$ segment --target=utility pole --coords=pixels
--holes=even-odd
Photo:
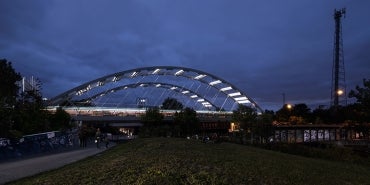
[[[333,61],[332,78],[331,99],[332,106],[337,107],[338,107],[339,103],[339,96],[343,95],[345,99],[346,97],[345,80],[344,59],[343,49],[342,30],[341,20],[342,16],[345,17],[346,10],[344,8],[340,10],[334,10],[335,29],[334,44]]]

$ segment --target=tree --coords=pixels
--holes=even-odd
[[[364,106],[365,107],[370,107],[370,78],[369,80],[363,79],[363,86],[365,87],[356,86],[356,92],[355,90],[351,90],[349,94],[349,97],[352,98],[352,97],[357,99],[357,103],[358,103]]]
[[[191,108],[187,108],[189,107],[186,108],[178,113],[176,112],[174,115],[174,120],[176,124],[179,124],[181,130],[181,134],[182,136],[186,136],[193,135],[199,132],[200,129],[200,125],[199,120],[198,120],[196,111]]]
[[[158,125],[161,123],[164,117],[162,113],[161,115],[159,108],[155,107],[151,107],[153,108],[148,108],[145,113],[141,119],[145,124]]]
[[[352,98],[356,98],[357,102],[356,100],[358,114],[362,116],[363,117],[362,120],[369,122],[370,120],[370,79],[366,80],[367,79],[363,79],[363,87],[357,86],[356,85],[356,90],[351,90],[349,94],[349,97]]]
[[[302,103],[298,104],[295,104],[292,109],[292,112],[294,116],[300,117],[306,120],[308,120],[310,115],[311,111],[306,104]]]
[[[170,97],[166,98],[162,104],[162,109],[169,110],[179,110],[183,109],[183,107],[182,103],[173,98],[168,98]]]
[[[240,128],[245,129],[249,128],[251,124],[255,123],[257,118],[257,114],[256,110],[250,107],[240,104],[239,105],[237,109],[233,111],[232,120],[235,122],[240,124]]]
[[[71,116],[64,110],[60,107],[58,108],[57,108],[55,113],[50,115],[50,124],[51,130],[65,130],[71,128],[70,122],[71,120]]]
[[[265,110],[265,112],[260,115],[258,115],[257,119],[257,123],[255,131],[255,134],[260,137],[260,142],[264,142],[268,140],[268,139],[273,133],[272,124],[274,117],[274,112],[272,111]]]
[[[12,63],[7,61],[6,59],[1,59],[0,62],[0,102],[2,106],[12,107],[15,104],[19,88],[18,84],[16,83],[22,79],[22,78],[20,74],[15,72],[14,68],[12,67]]]
[[[21,131],[24,134],[30,134],[49,131],[51,130],[50,125],[48,113],[45,109],[44,103],[42,99],[42,94],[40,91],[42,85],[40,80],[36,79],[34,86],[30,89],[26,89],[25,91],[20,94],[20,98],[16,106],[17,116],[15,119],[15,125],[17,125],[17,130]]]
[[[0,129],[1,127],[0,133],[0,137],[9,137],[12,135],[9,131],[13,129],[14,119],[14,115],[15,113],[14,108],[16,104],[17,96],[19,88],[17,82],[21,80],[21,75],[15,72],[14,68],[12,67],[12,63],[7,61],[6,59],[1,59],[0,62]]]
[[[276,118],[278,122],[288,122],[291,115],[292,115],[292,110],[291,112],[292,107],[287,104],[286,103],[283,107],[276,112]]]
[[[238,123],[241,129],[244,129],[240,132],[242,132],[242,138],[241,138],[243,141],[245,131],[246,131],[250,134],[250,138],[251,138],[250,142],[253,143],[253,133],[256,132],[257,128],[257,111],[254,109],[250,107],[240,104],[239,105],[237,109],[233,111],[232,120],[233,121],[236,123]]]
[[[153,108],[148,108],[145,113],[146,114],[142,116],[141,119],[144,124],[144,125],[140,130],[140,134],[145,137],[152,136],[159,136],[163,133],[160,133],[160,130],[162,126],[162,122],[164,117],[162,113],[161,115],[159,108],[155,107],[151,107]]]
[[[331,123],[331,115],[329,110],[324,108],[323,106],[320,106],[312,111],[313,123],[316,124],[326,124]]]
[[[286,123],[295,125],[300,124],[305,124],[312,120],[312,116],[311,111],[306,104],[302,103],[298,104],[296,104],[293,106],[287,104],[282,107],[281,109],[276,112],[276,117],[277,121],[282,122],[286,122]]]

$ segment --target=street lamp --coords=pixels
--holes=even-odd
[[[287,104],[287,108],[290,110],[292,107],[292,105],[291,104]]]
[[[339,95],[340,96],[344,94],[344,91],[340,89],[337,91],[338,96]]]

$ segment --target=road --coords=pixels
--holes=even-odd
[[[30,176],[46,171],[62,167],[63,166],[77,161],[86,158],[86,157],[95,155],[101,152],[106,150],[103,146],[99,149],[95,147],[88,147],[86,148],[82,148],[66,152],[49,155],[32,158],[7,162],[0,163],[0,184],[2,184],[22,178]]]

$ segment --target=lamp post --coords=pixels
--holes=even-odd
[[[288,110],[291,110],[292,109],[292,105],[291,104],[287,104],[286,106]]]
[[[340,89],[337,91],[337,95],[340,96],[344,94],[344,91]]]

